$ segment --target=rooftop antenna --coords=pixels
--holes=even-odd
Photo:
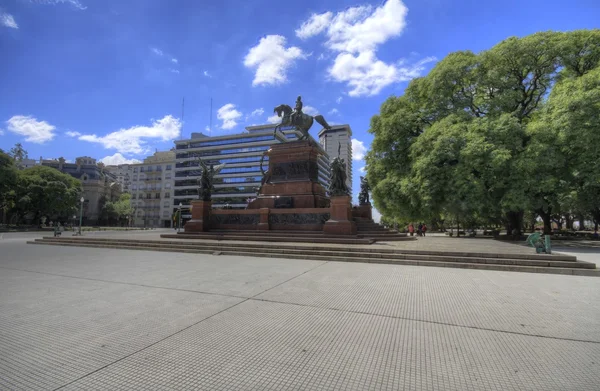
[[[182,124],[181,127],[181,131],[180,136],[182,140],[183,138],[183,133],[184,117],[184,113],[185,97],[183,97],[182,100],[181,116],[181,120]]]
[[[211,137],[212,135],[212,98],[211,96],[210,103],[210,118],[209,133]]]

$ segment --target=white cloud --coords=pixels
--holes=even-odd
[[[172,62],[176,64],[178,64],[178,59],[174,58],[172,58],[171,61]]]
[[[350,89],[347,94],[354,97],[361,96],[370,96],[378,94],[383,88],[396,82],[408,81],[419,76],[424,69],[424,64],[436,60],[432,56],[409,66],[402,66],[401,62],[397,64],[388,64],[376,58],[374,52],[364,52],[357,55],[349,53],[340,53],[336,58],[333,65],[329,70],[330,76],[335,80],[341,82],[346,82]]]
[[[223,106],[217,110],[217,118],[223,121],[221,128],[224,129],[230,129],[234,128],[237,124],[237,120],[242,117],[242,113],[235,109],[235,104],[230,103]]]
[[[358,140],[354,138],[350,141],[352,141],[352,160],[354,160],[358,161],[363,159],[367,151],[366,147],[365,147],[363,142]]]
[[[318,56],[317,60],[320,61],[325,59],[325,55],[322,53]]]
[[[170,72],[179,74],[180,72],[179,70],[172,68],[169,69]]]
[[[37,3],[53,5],[58,4],[65,4],[63,3],[71,4],[72,6],[81,10],[83,10],[88,9],[78,0],[30,0],[33,2],[37,2]]]
[[[260,116],[264,114],[264,109],[262,108],[261,108],[254,110],[250,115],[250,117],[256,116]]]
[[[66,135],[70,137],[78,137],[82,135],[80,132],[74,131],[69,131],[65,132]]]
[[[406,25],[406,17],[408,10],[401,0],[387,0],[383,5],[373,9],[371,5],[365,6],[353,7],[336,14],[328,25],[326,33],[328,39],[326,46],[336,51],[354,53],[361,53],[367,51],[375,51],[379,45],[384,43],[389,39],[400,35]]]
[[[330,115],[339,114],[339,111],[335,108],[334,108],[327,113]]]
[[[0,136],[3,135],[4,135],[4,133],[3,129],[0,129]]]
[[[210,132],[211,130],[211,129],[208,125],[205,127],[205,131]]]
[[[99,162],[101,162],[105,164],[106,165],[111,165],[130,164],[141,163],[141,161],[137,159],[129,159],[125,158],[122,154],[118,152],[111,156],[107,156],[99,160]]]
[[[312,14],[310,18],[306,21],[302,23],[301,27],[295,31],[297,36],[302,39],[306,39],[318,34],[324,31],[330,23],[333,16],[333,12],[327,12],[322,14]]]
[[[268,35],[262,38],[258,44],[250,49],[244,60],[245,67],[256,69],[252,85],[254,86],[263,85],[275,85],[287,82],[287,70],[299,59],[304,59],[307,57],[300,48],[296,47],[285,48],[286,38],[279,35]]]
[[[340,95],[336,100],[336,101],[339,105],[343,99]]]
[[[359,172],[364,174],[365,172],[366,174],[366,166],[361,167],[359,168]]]
[[[391,84],[409,80],[420,75],[424,68],[424,64],[433,60],[431,57],[412,65],[404,65],[402,61],[395,63],[385,63],[377,58],[376,53],[379,46],[392,38],[399,36],[406,26],[406,18],[408,10],[401,0],[387,0],[383,5],[376,7],[369,5],[349,8],[334,15],[330,12],[319,14],[313,14],[296,32],[297,36],[304,39],[323,33],[327,36],[325,46],[338,54],[328,72],[332,80],[348,84],[350,96],[369,96],[377,94],[385,87]]]
[[[45,142],[53,139],[54,135],[55,126],[51,125],[44,121],[37,121],[37,119],[31,116],[16,115],[6,121],[8,130],[12,132],[26,137],[24,141],[41,144]]]
[[[205,70],[204,73],[203,71],[204,76],[211,78],[212,77],[209,73],[209,72]]]
[[[11,28],[18,29],[18,25],[14,19],[13,15],[3,12],[2,13],[0,9],[0,25]]]
[[[267,122],[272,124],[276,124],[281,122],[282,119],[276,114],[273,115],[267,118]]]
[[[302,111],[307,114],[313,116],[319,114],[319,110],[311,106],[307,105],[303,107]]]
[[[90,135],[83,135],[79,137],[79,140],[102,144],[106,149],[115,149],[119,152],[126,153],[140,154],[145,152],[146,139],[158,139],[165,141],[176,139],[180,135],[181,125],[181,121],[171,115],[167,115],[161,119],[153,122],[151,126],[135,126],[113,132],[104,136]]]
[[[154,53],[159,56],[163,56],[164,55],[163,51],[155,47],[153,47],[152,46],[151,51]]]

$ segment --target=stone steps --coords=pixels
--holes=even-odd
[[[223,243],[208,241],[183,241],[119,239],[99,238],[59,238],[47,237],[27,243],[53,245],[110,248],[214,254],[318,260],[342,262],[353,262],[467,268],[495,270],[594,276],[600,276],[600,270],[594,268],[596,264],[578,261],[573,256],[525,254],[496,254],[384,249],[375,249],[351,247],[350,248],[330,246],[297,246],[281,243],[275,247],[249,243]]]
[[[298,242],[308,243],[312,242],[317,243],[352,244],[369,244],[378,241],[392,241],[415,240],[415,237],[409,237],[404,234],[397,234],[385,232],[365,233],[360,232],[353,236],[325,234],[321,232],[301,231],[277,231],[221,230],[214,230],[207,232],[180,233],[178,234],[164,234],[160,237],[172,239],[206,239],[223,240],[262,241],[288,241],[291,236]]]
[[[356,236],[347,236],[325,235],[318,233],[312,234],[306,234],[278,232],[266,233],[262,236],[256,231],[241,231],[219,232],[210,231],[212,232],[205,232],[170,234],[164,234],[160,237],[169,239],[216,240],[256,241],[265,242],[284,242],[289,241],[292,236],[295,242],[304,243],[341,244],[355,245],[364,244],[372,244],[377,240],[370,238],[360,238]]]

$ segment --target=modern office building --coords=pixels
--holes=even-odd
[[[256,197],[256,190],[260,186],[262,175],[260,164],[264,154],[272,144],[291,141],[299,138],[302,134],[291,127],[283,127],[274,134],[275,124],[246,127],[246,132],[237,134],[210,137],[200,133],[192,133],[191,139],[175,140],[176,161],[175,167],[174,200],[174,211],[181,202],[184,212],[181,217],[186,218],[190,217],[188,210],[191,201],[198,198],[197,183],[200,173],[198,158],[202,159],[208,164],[218,165],[224,162],[225,166],[215,178],[215,189],[212,196],[213,207],[223,207],[227,206],[238,209],[245,208],[250,199]],[[319,181],[327,188],[329,181],[329,158],[323,150],[323,154],[319,161]],[[264,157],[263,164],[264,171],[268,169],[268,157]]]
[[[349,189],[352,189],[352,183],[353,179],[352,174],[352,132],[350,126],[346,124],[347,125],[332,125],[330,130],[322,129],[318,134],[320,146],[326,151],[331,161],[338,156],[345,160],[347,172],[347,185]]]
[[[157,152],[140,163],[111,166],[107,166],[106,170],[112,172],[118,180],[124,191],[131,193],[131,205],[134,210],[131,225],[139,227],[171,227],[172,223],[173,203],[173,190],[175,155],[174,151]]]

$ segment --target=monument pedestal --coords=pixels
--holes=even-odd
[[[262,186],[258,197],[248,205],[248,209],[268,208],[272,209],[283,208],[321,208],[328,207],[328,200],[325,190],[318,181],[318,165],[319,149],[308,140],[302,140],[273,145],[268,152],[269,162],[268,181]]]
[[[191,201],[192,211],[192,218],[185,224],[184,229],[185,233],[194,232],[208,232],[210,229],[210,221],[211,201],[195,200]]]
[[[330,209],[330,219],[323,225],[323,232],[327,234],[342,235],[355,235],[357,231],[356,223],[352,219],[351,196],[333,196],[330,200],[331,204]]]
[[[352,216],[355,218],[359,218],[368,220],[372,221],[372,207],[370,203],[365,204],[357,206],[352,209]]]

